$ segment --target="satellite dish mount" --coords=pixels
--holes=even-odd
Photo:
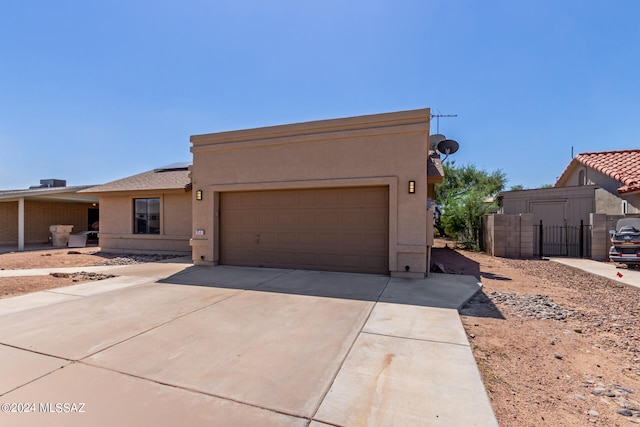
[[[437,144],[437,151],[441,153],[445,154],[445,158],[442,160],[443,162],[447,159],[448,155],[452,154],[458,151],[459,145],[457,141],[450,139],[444,139]]]

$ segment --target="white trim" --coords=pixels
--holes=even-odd
[[[24,197],[20,197],[18,200],[18,251],[24,251],[25,234],[24,225],[25,225],[24,218],[24,212],[25,214],[24,205]]]

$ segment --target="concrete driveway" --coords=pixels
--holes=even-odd
[[[615,263],[604,262],[581,258],[550,258],[551,261],[570,266],[584,271],[593,274],[631,286],[640,288],[640,270],[637,270],[617,267]]]
[[[227,267],[197,267],[179,263],[152,263],[144,265],[101,269],[121,277],[0,300],[0,425],[25,426],[173,426],[178,425],[195,426],[498,426],[456,310],[480,288],[474,277],[435,274],[424,280],[395,279],[384,276],[288,270]]]

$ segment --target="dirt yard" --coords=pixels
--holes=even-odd
[[[82,273],[82,267],[105,265],[126,265],[159,260],[173,257],[176,255],[133,255],[127,254],[119,255],[100,252],[99,248],[65,249],[57,249],[36,251],[14,252],[0,254],[0,270],[4,270],[67,267],[78,267],[77,273]],[[56,275],[47,274],[40,276],[6,277],[0,277],[0,298],[3,298],[70,285],[90,280],[98,280],[109,277],[102,275],[72,274],[68,275],[62,274]]]
[[[462,309],[462,320],[500,426],[631,426],[640,422],[640,290],[549,261],[537,260],[513,260],[491,257],[482,253],[442,248],[434,250],[434,258],[448,273],[471,274],[481,279],[483,290]],[[450,242],[439,241],[440,246],[452,246]]]

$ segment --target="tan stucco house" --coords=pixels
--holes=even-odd
[[[195,264],[255,266],[388,274],[423,278],[428,273],[433,235],[433,212],[428,210],[428,203],[433,194],[433,185],[442,180],[440,160],[429,149],[429,109],[328,120],[191,136],[193,163],[191,169],[193,222],[190,243]],[[118,206],[101,195],[104,218],[121,211],[131,212],[132,194],[118,198]],[[118,220],[131,229],[130,215]],[[122,231],[127,239],[141,237]],[[113,246],[114,239],[109,237],[109,244]]]
[[[580,153],[572,160],[554,185],[555,188],[563,187],[595,185],[599,187],[596,194],[596,201],[595,212],[612,215],[640,213],[640,149]]]
[[[590,214],[623,215],[640,213],[640,149],[611,151],[581,153],[571,160],[553,187],[540,189],[501,192],[499,196],[501,207],[500,213],[509,214],[532,213],[534,223],[541,221],[549,225],[579,224],[581,219],[585,224],[590,222]]]
[[[640,216],[640,149],[622,150],[581,153],[574,157],[551,188],[501,192],[499,198],[501,207],[499,213],[506,215],[530,215],[530,221],[536,228],[535,232],[525,229],[518,232],[512,228],[509,233],[498,232],[499,240],[506,241],[513,240],[525,233],[530,233],[534,236],[526,244],[534,247],[533,254],[539,254],[539,240],[573,256],[587,256],[596,259],[607,259],[610,242],[608,230],[614,228],[617,220],[625,216]],[[569,245],[582,235],[583,251],[565,250]],[[540,222],[545,229],[544,239],[540,239]],[[578,230],[579,226],[581,231],[574,232],[572,239],[571,229]],[[504,256],[514,256],[507,252]],[[551,256],[559,253],[546,253]],[[545,230],[551,226],[554,230]]]
[[[100,203],[100,231],[98,236],[101,249],[106,252],[146,252],[180,254],[190,254],[191,221],[192,217],[191,185],[189,175],[189,163],[178,163],[79,191],[80,194],[98,196]]]
[[[78,193],[92,186],[67,186],[65,180],[55,179],[42,179],[39,186],[33,186],[28,189],[8,190],[0,190],[0,245],[21,250],[25,249],[25,245],[40,245],[49,243],[51,238],[50,225],[73,225],[72,232],[77,233],[89,230],[90,225],[98,220],[98,198],[93,196]]]

